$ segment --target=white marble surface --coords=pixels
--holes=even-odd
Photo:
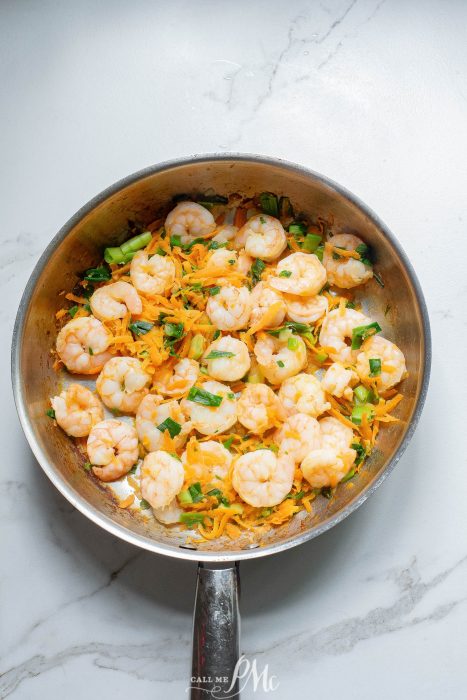
[[[1,524],[1,696],[21,700],[68,699],[186,698],[195,566],[153,556],[113,539],[84,519],[54,490],[31,455],[16,418],[8,373],[9,339],[20,294],[40,252],[62,223],[91,196],[122,176],[154,162],[191,153],[236,150],[284,157],[325,173],[361,196],[391,226],[414,262],[430,308],[434,345],[433,375],[427,404],[416,435],[394,474],[363,508],[329,533],[297,550],[242,566],[243,648],[278,676],[280,687],[269,696],[277,700],[311,696],[367,700],[464,699],[467,680],[465,629],[467,622],[467,491],[465,407],[467,152],[466,24],[467,5],[464,1],[371,0],[192,2],[5,0],[0,7],[2,183],[1,232],[2,413]],[[266,696],[249,688],[244,698]]]

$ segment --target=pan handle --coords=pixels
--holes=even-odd
[[[198,571],[193,630],[193,648],[191,686],[191,700],[205,700],[210,697],[239,697],[238,679],[235,673],[235,668],[239,658],[240,619],[238,602],[239,598],[239,570],[238,563],[233,564],[220,562],[210,563],[205,562],[198,565]]]

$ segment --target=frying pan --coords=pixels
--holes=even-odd
[[[99,526],[130,543],[156,553],[199,562],[193,637],[192,698],[232,696],[239,690],[234,669],[239,656],[238,563],[242,560],[267,556],[304,543],[331,528],[359,507],[395,467],[415,430],[427,391],[431,356],[429,322],[423,295],[410,262],[389,230],[363,203],[343,188],[319,174],[287,162],[252,155],[222,154],[196,157],[158,164],[125,178],[98,195],[73,216],[51,241],[35,267],[22,297],[14,330],[12,349],[12,381],[18,413],[25,435],[38,461],[49,478],[70,503]],[[370,317],[380,323],[384,334],[404,351],[409,375],[403,382],[404,401],[398,407],[399,422],[388,424],[379,434],[377,446],[350,488],[339,487],[331,500],[319,497],[314,501],[312,514],[300,513],[284,525],[256,538],[234,540],[224,539],[186,546],[186,534],[119,508],[102,485],[78,466],[82,459],[74,443],[45,416],[49,397],[56,393],[60,378],[54,370],[50,350],[55,341],[55,313],[62,304],[61,290],[72,290],[81,271],[99,263],[104,246],[119,245],[127,234],[129,219],[146,224],[154,221],[175,195],[204,193],[210,189],[222,195],[237,192],[250,197],[264,190],[289,196],[295,209],[314,219],[318,216],[333,220],[333,232],[357,233],[372,247],[384,288],[373,282],[356,291],[356,298]]]

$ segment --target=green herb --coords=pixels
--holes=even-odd
[[[175,247],[180,247],[181,249],[182,245],[181,236],[179,235],[172,235],[170,238],[170,245],[172,248]]]
[[[91,309],[90,304],[86,303],[88,304],[85,304],[83,308],[88,312],[91,313]]]
[[[48,409],[47,409],[45,413],[49,418],[54,419],[55,419],[56,415],[54,409],[50,408]]]
[[[193,503],[197,503],[203,500],[203,496],[201,487],[200,482],[196,482],[187,488],[191,496],[192,500]]]
[[[180,504],[188,504],[193,502],[193,500],[189,490],[184,490],[179,493],[177,497]]]
[[[190,345],[188,356],[192,359],[196,360],[200,359],[204,351],[205,344],[204,335],[197,333],[192,339]]]
[[[330,487],[323,487],[321,490],[321,495],[327,499],[330,500],[333,494],[334,491],[335,490]]]
[[[372,323],[367,325],[355,327],[352,331],[352,339],[351,348],[352,350],[359,349],[365,339],[378,333],[382,330],[380,326],[376,321]]]
[[[167,417],[162,423],[157,426],[157,429],[163,433],[166,429],[168,431],[171,438],[175,438],[181,431],[182,428],[180,424],[172,419],[173,418]]]
[[[208,375],[209,373],[206,367],[201,366],[199,369],[199,371],[205,375]]]
[[[73,319],[76,314],[79,308],[78,305],[75,305],[68,309],[68,313]]]
[[[222,332],[218,329],[217,329],[214,334],[213,336],[213,340],[215,340],[220,337],[221,333]]]
[[[228,198],[224,196],[220,195],[213,193],[215,194],[207,194],[199,195],[196,201],[201,204],[205,203],[212,204],[228,204]]]
[[[167,252],[160,247],[158,247],[155,254],[156,254],[163,257],[167,255]]]
[[[260,216],[260,223],[264,225],[266,222],[267,221],[263,218],[265,217]]]
[[[294,235],[294,237],[300,237],[304,236],[307,232],[307,225],[303,222],[294,222],[290,224],[288,228],[288,232]]]
[[[216,488],[211,490],[206,494],[208,495],[217,498],[218,504],[222,504],[226,507],[230,507],[230,501],[224,496],[222,491]]]
[[[208,247],[208,250],[215,250],[223,248],[227,246],[227,242],[223,242],[212,240]]]
[[[363,404],[367,403],[369,399],[370,393],[369,389],[362,385],[358,385],[354,390],[354,396],[356,400],[357,403],[359,403]]]
[[[184,323],[166,323],[164,326],[164,334],[169,337],[177,340],[181,338],[183,334],[184,330]]]
[[[129,471],[128,474],[133,475],[136,473],[137,467],[137,463],[133,465]]]
[[[357,455],[354,462],[355,466],[359,466],[364,460],[367,454],[365,449],[363,445],[359,443],[352,443],[351,446],[357,453]]]
[[[299,500],[305,495],[305,491],[301,490],[295,494],[289,493],[286,497],[286,499],[290,499]]]
[[[91,463],[88,461],[83,464],[84,471],[91,471],[92,467],[92,463]]]
[[[291,277],[292,273],[293,272],[286,270],[284,270],[279,273],[279,277],[283,277],[287,278]]]
[[[133,253],[145,247],[150,243],[152,239],[152,235],[150,232],[146,231],[130,239],[121,245],[120,247],[124,255],[127,255]]]
[[[365,243],[361,243],[355,248],[355,252],[359,254],[361,262],[368,267],[372,266],[371,254],[369,246],[368,247]]]
[[[320,363],[322,363],[326,361],[328,357],[328,354],[324,352],[320,352],[315,355],[315,359]]]
[[[272,508],[265,508],[260,512],[259,516],[260,518],[264,518],[269,517],[272,513],[273,512]]]
[[[131,332],[138,336],[143,335],[149,332],[153,328],[154,324],[150,322],[142,320],[141,320],[130,323],[128,327]]]
[[[91,356],[95,355],[94,354],[93,348],[89,347],[88,350],[89,355]]]
[[[232,436],[222,443],[223,445],[226,449],[230,449],[234,440],[234,437]]]
[[[277,360],[277,364],[280,368],[284,368],[285,366],[284,362],[280,360],[278,362]]]
[[[151,506],[149,502],[145,499],[143,497],[140,501],[140,506],[141,510],[145,510],[151,508]]]
[[[311,332],[312,329],[309,325],[297,322],[290,322],[285,323],[284,325],[276,329],[268,331],[268,334],[278,337],[284,330],[290,330],[295,332],[301,335],[307,333]]]
[[[294,218],[294,211],[291,203],[289,197],[281,196],[279,200],[279,216],[282,218]]]
[[[189,392],[187,399],[205,406],[217,407],[221,404],[223,399],[222,396],[216,395],[209,392],[203,389],[196,387],[192,387]]]
[[[266,265],[263,261],[259,259],[255,259],[251,267],[250,272],[252,279],[254,285],[261,280],[261,276],[266,266]]]
[[[346,308],[355,309],[355,303],[351,301],[347,301],[346,304]]]
[[[356,425],[360,425],[364,416],[366,416],[368,422],[372,421],[374,417],[374,408],[372,404],[366,403],[368,404],[359,404],[354,406],[350,417],[351,421]]]
[[[197,513],[185,512],[180,515],[179,522],[186,524],[187,526],[191,526],[198,523],[203,523],[205,517],[202,513]]]
[[[105,249],[104,254],[104,258],[107,263],[112,264],[123,264],[128,261],[126,255],[122,251],[120,246],[116,247],[109,247]]]
[[[102,267],[88,269],[84,274],[84,279],[94,282],[99,282],[108,281],[111,279],[111,275],[110,271],[107,267],[101,266]]]
[[[259,195],[260,206],[263,212],[266,214],[277,218],[279,215],[279,204],[277,196],[272,193],[268,192],[264,192]]]
[[[383,281],[379,274],[374,271],[373,272],[373,276],[377,283],[383,288],[385,286]]]
[[[320,244],[322,243],[322,237],[319,235],[310,233],[306,235],[302,246],[305,251],[311,253],[315,252]]]
[[[293,336],[288,338],[287,342],[287,346],[289,350],[294,351],[298,350],[299,346],[299,339]]]
[[[370,371],[369,376],[372,377],[380,376],[381,374],[381,359],[377,358],[373,358],[369,359],[369,367]]]
[[[219,351],[213,350],[204,358],[207,360],[222,358],[231,358],[235,356],[235,353],[230,352],[226,351]]]
[[[235,398],[235,394],[233,392],[229,392],[227,395],[227,398],[231,400],[234,400]]]
[[[322,263],[323,260],[324,248],[324,245],[321,244],[315,249],[314,253]]]

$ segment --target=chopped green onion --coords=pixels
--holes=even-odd
[[[127,473],[132,475],[136,473],[137,467],[137,463],[133,465],[129,471],[129,472]]]
[[[152,234],[149,232],[144,232],[130,239],[121,245],[120,247],[124,255],[134,253],[139,250],[147,246],[151,242],[152,238]]]
[[[164,334],[170,338],[179,339],[182,337],[184,330],[184,323],[166,323],[164,326]]]
[[[54,418],[56,417],[54,409],[50,408],[45,411],[47,412],[45,412],[48,417],[52,419],[56,419]]]
[[[287,278],[291,277],[292,273],[293,272],[286,270],[284,270],[279,273],[279,277],[283,277]]]
[[[199,502],[203,500],[203,496],[201,487],[200,482],[196,482],[187,488],[192,498],[192,501],[195,503]]]
[[[282,218],[294,218],[294,211],[291,203],[289,197],[281,196],[279,200],[279,216]]]
[[[172,248],[175,247],[180,247],[181,249],[182,245],[181,236],[179,235],[172,235],[170,238],[170,245]]]
[[[160,424],[157,427],[158,430],[163,433],[166,429],[168,431],[171,438],[175,438],[181,431],[182,427],[179,423],[173,420],[172,418],[168,417]]]
[[[358,385],[354,390],[354,395],[357,402],[363,404],[367,403],[370,395],[370,391],[365,386],[361,385]]]
[[[289,350],[294,351],[298,350],[299,346],[299,339],[293,336],[288,338],[287,342],[287,346]]]
[[[276,329],[268,331],[268,334],[275,336],[279,336],[283,331],[288,329],[297,333],[301,335],[302,334],[307,333],[311,331],[311,327],[309,325],[297,322],[288,321],[282,326]]]
[[[286,499],[290,499],[299,500],[305,495],[305,491],[302,490],[294,494],[291,493],[286,496]]]
[[[278,362],[277,360],[277,364],[280,368],[284,368],[285,366],[284,362],[280,360]]]
[[[227,246],[227,242],[223,242],[212,240],[208,246],[208,250],[215,250],[219,249],[224,248]]]
[[[380,275],[374,271],[373,272],[373,276],[377,283],[383,288],[385,286],[383,281]]]
[[[203,389],[196,387],[192,387],[189,392],[187,399],[205,406],[218,407],[222,403],[223,397],[218,395],[213,394]]]
[[[305,237],[304,241],[302,246],[304,250],[311,253],[315,252],[318,247],[322,241],[322,237],[316,234],[308,233]]]
[[[79,308],[78,305],[75,305],[68,309],[68,313],[73,319],[76,314]]]
[[[354,464],[355,466],[359,466],[364,460],[366,456],[366,451],[364,447],[361,443],[352,443],[351,448],[355,450],[357,453]]]
[[[288,228],[288,232],[294,235],[294,237],[299,237],[304,236],[307,232],[307,225],[303,222],[294,222],[290,224]]]
[[[188,353],[188,358],[196,360],[200,359],[204,351],[205,345],[205,337],[201,334],[197,334],[191,339],[190,347]]]
[[[321,495],[327,499],[330,500],[333,494],[334,491],[335,490],[330,487],[325,487],[321,488]]]
[[[213,340],[215,340],[220,337],[221,333],[222,332],[218,329],[217,328],[213,336]]]
[[[88,350],[89,355],[92,356],[94,355],[94,352],[92,347],[89,347]]]
[[[260,206],[263,212],[266,214],[277,218],[279,215],[279,204],[277,196],[272,193],[268,192],[264,192],[259,195]]]
[[[185,512],[180,515],[179,522],[183,523],[189,526],[199,523],[203,523],[205,517],[206,516],[200,513]]]
[[[140,501],[140,507],[143,511],[144,510],[151,508],[151,506],[149,502],[145,499],[143,497]]]
[[[302,338],[306,339],[313,345],[315,345],[317,341],[316,337],[315,337],[311,331],[306,331],[308,332],[301,333]]]
[[[162,257],[165,257],[167,254],[167,252],[163,249],[160,247],[158,247],[155,253],[156,254]]]
[[[229,392],[227,395],[227,398],[230,400],[234,400],[235,398],[235,394],[233,392]]]
[[[260,512],[259,516],[260,518],[264,518],[269,517],[272,513],[273,512],[272,508],[265,508]]]
[[[108,281],[111,279],[111,275],[110,271],[107,267],[101,266],[102,267],[88,269],[84,274],[84,279],[90,281],[95,282],[99,282]]]
[[[228,198],[224,196],[215,193],[213,194],[202,194],[197,197],[196,201],[201,204],[205,203],[212,204],[228,204]]]
[[[352,301],[347,301],[346,304],[346,308],[353,309],[355,309],[355,303]]]
[[[213,286],[215,287],[211,287],[209,291],[210,296],[214,296],[220,293],[220,287],[218,286]]]
[[[228,506],[224,504],[220,504],[219,507],[220,510],[226,510],[228,509],[239,515],[243,514],[243,508],[240,504],[236,503],[232,503],[234,504],[229,504]]]
[[[315,249],[314,253],[322,263],[323,260],[324,248],[324,245],[320,245]]]
[[[105,249],[104,254],[104,258],[107,263],[112,264],[122,264],[127,262],[127,257],[122,251],[120,246],[116,247],[109,247]]]
[[[193,500],[189,490],[184,490],[179,493],[177,497],[180,504],[188,504],[193,502]]]
[[[320,363],[322,363],[326,361],[328,357],[328,354],[324,352],[320,352],[315,355],[315,359]]]
[[[369,376],[371,377],[375,377],[381,375],[381,368],[382,366],[381,359],[377,358],[373,358],[369,359],[369,370],[370,368]]]
[[[380,326],[376,321],[372,323],[367,325],[355,327],[352,331],[352,339],[351,348],[352,350],[360,348],[364,340],[369,337],[374,335],[382,330]]]
[[[261,276],[266,266],[264,262],[259,259],[255,259],[250,269],[250,273],[252,278],[253,285],[257,283],[261,280]]]
[[[372,404],[359,404],[354,406],[350,417],[351,421],[357,425],[360,425],[364,416],[366,416],[368,422],[372,421],[374,417],[374,408]]]
[[[355,248],[355,252],[359,254],[361,262],[365,265],[371,267],[372,265],[370,249],[365,243],[361,243]]]
[[[92,467],[92,463],[91,463],[88,461],[84,463],[83,467],[85,471],[91,471]]]
[[[223,445],[226,449],[230,449],[231,446],[234,440],[234,436],[230,436],[227,440],[222,443]]]
[[[142,320],[141,320],[130,323],[128,327],[131,332],[138,336],[143,335],[149,332],[153,328],[154,324],[150,322]]]
[[[228,499],[224,496],[222,491],[220,489],[214,488],[207,493],[208,496],[211,496],[217,498],[218,504],[219,505],[223,504],[222,505],[226,507],[230,507],[230,503]]]
[[[213,350],[204,358],[207,360],[222,358],[231,358],[235,356],[235,353],[230,352],[226,351],[219,351]]]

